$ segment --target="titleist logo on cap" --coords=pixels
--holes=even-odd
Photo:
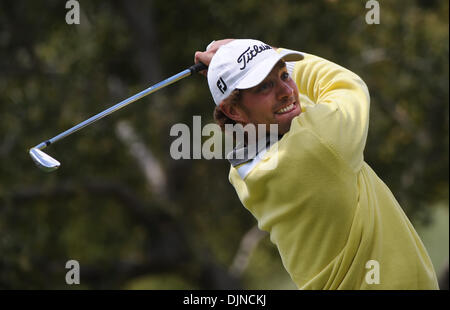
[[[260,44],[262,45],[253,45],[253,49],[251,49],[250,45],[237,59],[237,63],[242,63],[242,68],[241,66],[240,70],[244,70],[249,62],[260,53],[271,48],[270,46],[265,44]]]

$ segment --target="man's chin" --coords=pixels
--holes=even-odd
[[[291,114],[289,118],[278,124],[278,130],[280,135],[282,135],[289,131],[292,123],[292,120],[301,114],[301,110],[299,109],[298,113]]]

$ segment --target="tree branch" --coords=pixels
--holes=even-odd
[[[259,243],[268,233],[262,231],[255,225],[244,235],[240,243],[240,245],[236,253],[232,263],[229,269],[230,273],[236,277],[240,277],[246,268],[249,262],[251,255],[256,247]]]

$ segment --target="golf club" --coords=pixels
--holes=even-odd
[[[49,172],[56,170],[61,165],[58,161],[45,153],[42,150],[48,146],[89,125],[118,110],[128,105],[129,104],[180,80],[197,72],[207,69],[207,66],[202,63],[198,63],[181,72],[170,77],[144,90],[97,114],[48,140],[42,142],[29,150],[29,154],[38,167],[44,171]]]

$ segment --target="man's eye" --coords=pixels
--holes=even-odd
[[[290,78],[288,77],[290,77],[288,72],[283,72],[281,76],[282,80],[286,80]]]
[[[262,83],[258,88],[258,92],[259,90],[260,92],[268,89],[271,87],[272,82],[266,82]]]

